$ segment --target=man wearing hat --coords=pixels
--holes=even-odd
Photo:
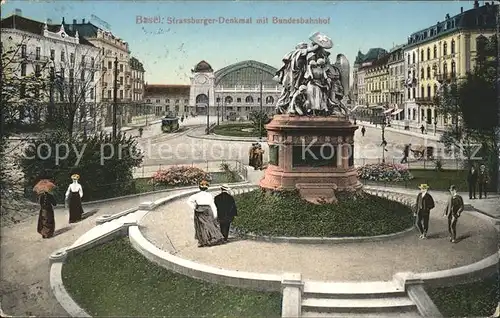
[[[255,162],[254,157],[257,143],[252,143],[252,145],[249,150],[249,166],[254,167],[255,167]]]
[[[481,164],[479,169],[478,176],[478,181],[479,199],[482,199],[483,195],[484,195],[485,200],[487,197],[487,189],[489,181],[489,177],[488,173],[484,164]]]
[[[464,209],[464,203],[462,197],[457,194],[456,186],[452,185],[449,190],[451,195],[446,206],[444,216],[448,218],[448,229],[450,236],[450,242],[456,243],[456,231],[457,221]]]
[[[428,192],[429,186],[426,184],[421,184],[419,187],[421,191],[417,197],[415,208],[415,214],[417,218],[416,223],[417,227],[420,232],[420,238],[423,239],[427,238],[427,235],[429,224],[430,211],[435,207],[435,203],[432,197]]]
[[[221,186],[221,193],[215,196],[214,200],[218,213],[218,220],[220,225],[220,229],[223,236],[225,242],[227,242],[231,223],[237,214],[237,209],[235,201],[232,195],[229,193],[230,189],[226,183]]]

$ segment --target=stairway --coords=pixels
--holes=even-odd
[[[310,281],[305,283],[302,298],[302,317],[383,317],[391,317],[412,318],[421,317],[415,304],[408,296],[402,287],[398,286],[392,282],[339,283],[331,283]]]

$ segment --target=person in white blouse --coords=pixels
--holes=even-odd
[[[83,189],[81,185],[80,185],[78,181],[81,177],[77,174],[72,174],[71,178],[73,182],[69,186],[65,194],[66,200],[69,204],[69,223],[76,223],[82,219],[83,211],[81,200],[83,196]]]
[[[207,191],[209,187],[208,181],[204,180],[200,182],[199,187],[200,191],[188,198],[187,203],[193,211],[194,218],[195,238],[198,242],[198,247],[217,245],[223,243],[224,237],[223,237],[217,222],[217,211],[212,194]]]

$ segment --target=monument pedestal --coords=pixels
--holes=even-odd
[[[264,176],[260,183],[261,188],[272,190],[291,190],[298,189],[303,198],[313,203],[336,202],[335,192],[340,191],[354,192],[361,190],[362,186],[358,179],[357,172],[354,166],[354,133],[358,126],[354,125],[344,117],[329,116],[327,117],[283,115],[275,115],[272,121],[267,125],[269,150],[269,163]]]

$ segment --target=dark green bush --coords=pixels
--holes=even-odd
[[[397,202],[364,193],[359,195],[338,194],[339,203],[315,205],[302,199],[297,191],[272,192],[261,190],[257,190],[244,194],[236,195],[235,199],[238,207],[238,215],[234,223],[239,233],[252,233],[257,235],[282,236],[335,237],[370,236],[394,233],[405,230],[413,225],[413,215],[409,207]]]
[[[24,149],[24,155],[19,158],[19,164],[24,174],[25,193],[32,195],[31,189],[40,178],[48,178],[54,181],[58,187],[53,191],[59,203],[63,201],[65,192],[70,182],[70,176],[75,173],[79,174],[84,193],[83,201],[90,201],[134,193],[135,189],[135,183],[133,179],[133,168],[138,166],[142,163],[143,155],[138,148],[135,137],[119,134],[114,141],[111,136],[102,133],[94,136],[70,138],[64,131],[48,132],[32,142],[31,146]],[[84,153],[78,162],[77,153]],[[60,145],[68,145],[69,152],[66,147]],[[59,144],[59,153],[56,152]],[[60,158],[58,162],[56,155]]]

